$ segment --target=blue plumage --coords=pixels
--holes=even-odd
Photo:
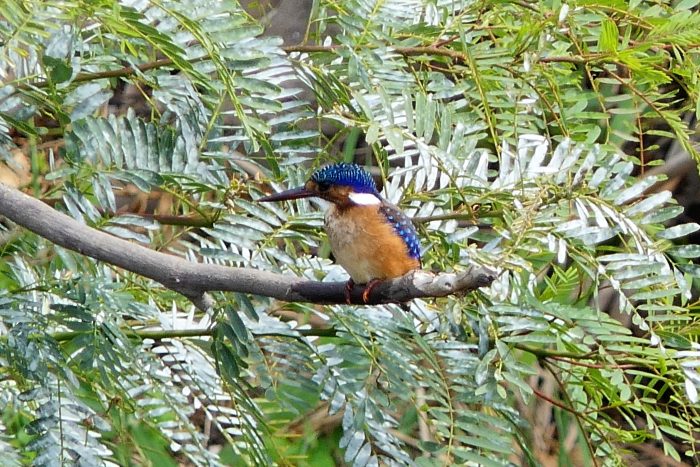
[[[331,203],[325,215],[325,227],[335,260],[351,275],[345,287],[345,299],[348,304],[353,303],[352,292],[355,284],[366,284],[362,296],[363,302],[368,304],[373,287],[381,281],[398,277],[420,268],[420,244],[416,230],[411,220],[398,208],[382,198],[370,174],[358,165],[345,163],[338,163],[318,169],[304,185],[258,199],[263,202],[279,201],[312,197],[319,197]]]
[[[370,174],[359,166],[355,164],[343,163],[338,163],[318,169],[311,177],[311,180],[318,184],[350,186],[356,193],[367,193],[379,195],[376,185]]]
[[[358,165],[346,163],[337,163],[319,169],[311,176],[311,180],[318,184],[347,186],[351,187],[355,193],[366,193],[375,195],[380,202],[379,211],[403,241],[411,258],[420,260],[420,244],[417,232],[411,220],[397,207],[382,199],[370,174]]]
[[[411,257],[416,259],[420,259],[420,244],[417,232],[411,220],[401,211],[396,207],[384,201],[379,209],[386,219],[392,226],[394,230],[403,240],[408,250]]]

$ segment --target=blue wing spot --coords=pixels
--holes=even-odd
[[[397,235],[401,237],[411,257],[416,259],[420,259],[420,244],[417,233],[410,219],[402,212],[398,208],[387,203],[383,203],[378,210],[382,213],[393,228]]]

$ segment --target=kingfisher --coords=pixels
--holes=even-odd
[[[411,220],[396,206],[382,198],[371,175],[357,164],[337,163],[317,169],[303,186],[259,198],[260,203],[312,197],[319,197],[331,203],[325,214],[325,228],[335,260],[351,275],[345,287],[345,300],[350,305],[352,291],[356,284],[366,284],[362,296],[364,303],[368,303],[371,290],[381,281],[402,276],[412,270],[420,268],[420,244],[416,230]]]

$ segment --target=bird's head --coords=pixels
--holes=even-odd
[[[317,170],[303,186],[260,198],[258,201],[267,202],[313,197],[319,197],[334,203],[342,208],[354,205],[371,205],[380,204],[380,196],[376,186],[370,174],[359,166],[355,164],[343,163],[336,163]]]

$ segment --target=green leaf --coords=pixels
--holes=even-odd
[[[616,23],[607,17],[601,23],[600,34],[598,40],[598,48],[600,52],[616,53],[617,51],[618,38],[619,34],[618,28]]]
[[[71,121],[79,120],[92,114],[101,106],[107,102],[112,95],[111,90],[107,90],[104,85],[98,82],[91,82],[79,86],[68,94],[64,102],[68,106],[72,106],[73,109],[70,115]]]
[[[404,147],[403,134],[402,136],[401,130],[394,126],[390,126],[384,129],[384,133],[390,146],[399,154],[403,153]]]
[[[676,333],[661,330],[657,330],[656,333],[663,341],[665,346],[682,350],[692,350],[692,342],[687,338]]]
[[[700,230],[700,226],[696,223],[687,223],[674,226],[667,229],[658,233],[657,237],[664,239],[674,239],[684,237],[689,235],[699,230]]]
[[[48,70],[50,79],[53,83],[58,84],[68,81],[71,77],[74,69],[65,60],[45,55],[42,59]]]
[[[696,258],[700,257],[700,245],[690,244],[688,245],[682,245],[671,248],[668,252],[672,255],[679,258]]]

